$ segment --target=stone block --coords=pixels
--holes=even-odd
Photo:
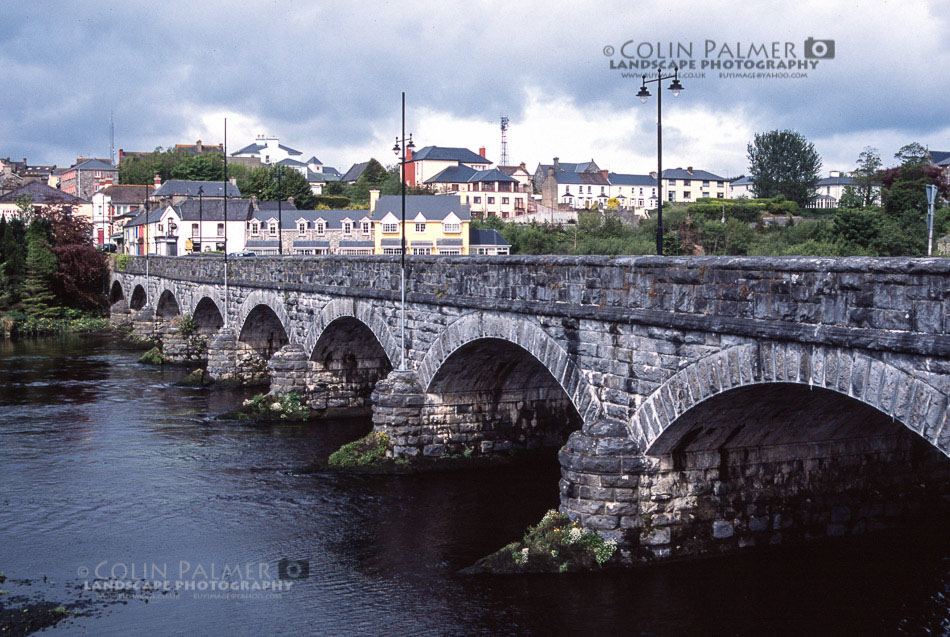
[[[714,539],[726,539],[732,537],[734,534],[735,529],[733,521],[727,521],[719,520],[712,523],[712,531]]]

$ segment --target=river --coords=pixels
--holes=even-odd
[[[88,599],[88,607],[51,629],[52,633],[110,633],[140,631],[162,634],[382,633],[633,634],[832,632],[950,633],[950,546],[903,533],[852,543],[581,575],[464,576],[457,571],[514,539],[557,503],[558,466],[554,451],[510,467],[407,476],[356,476],[304,472],[303,468],[369,430],[368,422],[336,421],[305,425],[263,426],[215,418],[240,404],[247,392],[175,387],[183,370],[138,365],[138,353],[123,350],[104,337],[65,337],[0,344],[0,565],[7,595],[30,595],[65,605]],[[195,590],[130,592],[115,596],[95,589],[97,571],[108,581],[136,582],[144,567],[147,580],[193,581]],[[241,582],[291,582],[289,591],[200,591],[198,582]],[[220,569],[237,565],[243,573],[222,578]],[[282,559],[285,573],[295,580],[274,577]]]

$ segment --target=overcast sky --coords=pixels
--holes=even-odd
[[[4,3],[0,25],[0,61],[4,90],[0,91],[0,156],[68,166],[78,155],[108,157],[110,112],[114,112],[116,149],[145,150],[192,142],[220,143],[227,116],[229,150],[237,150],[262,132],[342,170],[371,156],[389,165],[399,124],[400,90],[407,93],[407,127],[419,145],[486,147],[489,159],[500,160],[499,116],[510,117],[509,153],[513,163],[525,162],[530,169],[556,155],[565,161],[593,160],[615,172],[647,173],[656,166],[656,97],[643,106],[635,97],[640,81],[626,78],[610,64],[652,58],[648,49],[692,44],[695,65],[679,99],[664,93],[664,165],[701,168],[732,177],[747,170],[746,145],[756,131],[790,128],[814,141],[827,169],[850,169],[863,146],[877,146],[888,164],[899,146],[916,140],[935,149],[950,150],[950,3],[945,0],[769,2],[498,2],[350,2],[109,1],[54,3],[34,0]],[[794,59],[818,62],[800,78],[721,78],[719,70],[699,68],[703,61],[734,60],[756,45],[755,61],[774,41],[786,61],[786,41],[793,44]],[[807,38],[834,41],[834,59],[804,58]]]

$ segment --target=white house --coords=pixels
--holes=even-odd
[[[736,199],[743,198],[754,198],[754,187],[751,178],[745,176],[730,182],[729,193],[730,191],[730,198]]]
[[[171,256],[185,255],[195,252],[222,251],[226,248],[228,253],[245,251],[245,235],[247,222],[252,210],[252,201],[243,199],[226,200],[222,199],[188,199],[177,204],[141,212],[123,228],[125,249],[131,254],[142,255],[147,253]],[[225,202],[227,206],[227,222],[224,215]]]
[[[657,189],[657,183],[655,175],[645,174],[632,174],[608,173],[609,186],[608,191],[610,199],[616,199],[621,209],[634,211],[637,216],[648,216],[648,211],[656,209]]]

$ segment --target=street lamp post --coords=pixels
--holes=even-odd
[[[144,244],[146,260],[146,306],[149,302],[150,272],[149,253],[149,198],[148,189],[149,187],[146,183],[145,210],[145,236]]]
[[[277,164],[277,174],[278,218],[278,254],[282,256],[282,203],[281,184],[282,166]]]
[[[199,200],[199,215],[198,238],[198,252],[200,253],[202,249],[203,225],[203,188],[200,184],[197,192]],[[193,250],[194,252],[194,245]]]
[[[636,94],[642,103],[646,103],[651,94],[647,89],[646,84],[651,83],[657,83],[657,153],[658,159],[657,182],[657,224],[656,247],[658,256],[663,254],[662,195],[662,126],[661,122],[662,108],[662,88],[659,83],[670,78],[674,81],[668,87],[672,92],[674,97],[678,97],[683,88],[678,79],[678,68],[674,65],[672,75],[663,76],[661,71],[655,79],[647,80],[645,74],[642,78],[641,90]]]
[[[401,156],[400,163],[401,169],[400,174],[402,183],[401,192],[401,204],[402,208],[401,219],[401,344],[401,352],[400,371],[406,371],[406,344],[405,337],[406,315],[406,211],[405,203],[406,199],[406,151],[415,148],[411,134],[407,139],[405,129],[405,92],[402,92],[402,136],[397,138],[393,150],[397,157]]]

